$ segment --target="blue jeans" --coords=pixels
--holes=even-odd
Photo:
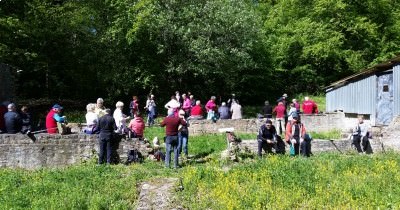
[[[178,168],[179,149],[178,147],[179,145],[178,136],[166,136],[166,142],[165,140],[166,146],[166,151],[165,164],[169,169],[170,163],[172,149],[174,152],[174,168]]]
[[[182,135],[180,132],[178,135],[179,141],[178,146],[179,150],[179,154],[181,154],[182,150],[183,147],[184,154],[187,156],[188,156],[188,135]]]

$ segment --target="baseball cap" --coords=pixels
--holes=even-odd
[[[63,107],[58,104],[54,104],[52,108],[55,109],[63,109]]]

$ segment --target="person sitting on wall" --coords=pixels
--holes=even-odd
[[[31,115],[28,110],[28,108],[27,106],[23,106],[21,109],[21,113],[22,127],[21,132],[25,134],[29,134],[32,130],[32,119]]]
[[[96,105],[97,104],[91,103],[86,106],[87,112],[85,116],[86,120],[86,126],[83,130],[84,133],[89,134],[93,134],[98,133],[98,115],[95,113]]]
[[[286,135],[285,135],[287,143],[291,145],[291,150],[292,150],[294,150],[292,154],[292,151],[291,151],[291,155],[297,155],[300,153],[304,156],[309,157],[311,154],[311,136],[306,133],[306,129],[303,123],[301,123],[298,115],[294,115],[291,117],[293,117],[292,121],[288,122],[287,126],[286,127]]]
[[[145,127],[145,123],[142,117],[141,118],[141,113],[137,112],[135,118],[131,120],[128,127],[132,133],[131,132],[131,137],[134,138],[138,138],[142,139],[144,134]]]
[[[364,116],[362,115],[358,115],[358,122],[354,129],[353,128],[353,133],[352,138],[353,136],[352,143],[355,147],[358,153],[363,153],[370,154],[372,153],[372,149],[369,141],[369,137],[370,131],[369,133],[370,127],[370,125],[365,122],[364,121]],[[361,146],[362,144],[362,148]]]
[[[58,104],[54,104],[52,108],[48,113],[46,117],[46,125],[47,133],[52,134],[60,133],[62,134],[66,133],[67,130],[66,125],[66,117],[64,116],[60,116],[63,107]],[[64,130],[65,128],[65,132]]]
[[[304,115],[305,114],[316,114],[320,111],[318,111],[318,107],[316,103],[308,97],[306,96],[304,101],[303,102],[302,107]]]
[[[5,127],[6,133],[11,134],[15,134],[21,131],[22,126],[22,122],[21,117],[16,111],[16,107],[14,103],[10,103],[7,108],[8,108],[8,112],[4,114]]]
[[[195,119],[200,120],[198,119],[203,119],[203,109],[201,105],[201,101],[197,99],[196,104],[191,110],[190,120],[191,119]]]
[[[269,120],[266,120],[265,124],[261,125],[257,138],[258,142],[258,156],[261,157],[262,157],[262,151],[263,149],[266,154],[272,154],[272,148],[276,148],[277,140],[277,132],[275,128],[276,127],[272,125],[272,121],[268,119]]]
[[[229,119],[231,118],[230,113],[229,107],[227,106],[225,102],[222,102],[221,106],[218,108],[219,118],[220,119]]]

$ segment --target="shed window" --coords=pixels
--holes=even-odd
[[[389,86],[387,85],[383,85],[383,92],[389,92]]]

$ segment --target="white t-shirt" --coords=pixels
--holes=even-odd
[[[97,125],[98,121],[98,117],[96,113],[92,112],[89,112],[85,115],[86,121],[87,126],[90,126]]]

